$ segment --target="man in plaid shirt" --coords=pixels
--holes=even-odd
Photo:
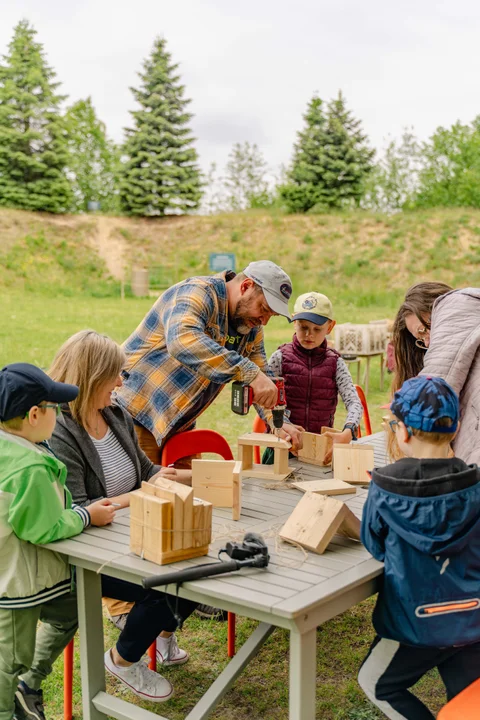
[[[141,446],[154,463],[160,463],[160,447],[171,435],[193,428],[196,418],[210,405],[227,383],[234,380],[246,382],[252,387],[255,403],[266,409],[273,408],[277,398],[276,386],[269,377],[264,345],[263,327],[276,314],[290,319],[288,301],[292,292],[291,280],[283,270],[272,262],[264,260],[251,263],[242,273],[225,272],[215,276],[193,277],[175,285],[163,293],[141,323],[124,344],[127,360],[123,376],[123,386],[117,390],[116,399],[134,418]],[[284,423],[283,436],[291,440],[294,447],[301,447],[300,431],[289,423]]]

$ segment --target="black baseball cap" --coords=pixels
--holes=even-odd
[[[29,363],[14,363],[4,367],[0,372],[0,421],[7,421],[13,418],[25,416],[30,408],[44,401],[58,404],[72,401],[77,397],[79,390],[78,386],[53,381],[48,375],[39,368]]]

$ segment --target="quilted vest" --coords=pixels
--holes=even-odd
[[[282,373],[285,383],[287,406],[291,413],[290,418],[291,423],[300,425],[309,432],[320,433],[322,426],[333,427],[334,416],[338,400],[338,393],[336,381],[337,362],[339,355],[335,350],[328,348],[326,339],[319,347],[312,350],[303,349],[295,335],[292,342],[282,345],[280,349],[282,356]]]
[[[450,292],[442,296],[435,302],[431,319],[431,331],[429,348],[425,356],[424,368],[420,374],[442,377],[452,386],[459,396],[461,425],[453,444],[454,454],[468,464],[474,463],[480,465],[480,288],[466,288]]]

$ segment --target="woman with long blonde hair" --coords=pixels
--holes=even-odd
[[[129,506],[129,492],[140,487],[142,481],[147,481],[158,472],[176,480],[189,480],[192,472],[160,467],[152,463],[139,446],[132,418],[127,412],[117,405],[112,405],[112,391],[122,385],[121,371],[125,360],[123,349],[109,337],[91,330],[83,330],[70,337],[57,352],[49,372],[51,377],[60,382],[71,382],[80,388],[78,397],[64,408],[52,440],[52,446],[68,467],[68,486],[76,503],[86,505],[102,497],[109,497],[122,507]]]
[[[122,384],[121,373],[125,358],[122,348],[110,338],[91,330],[84,330],[70,337],[57,352],[49,372],[51,377],[60,382],[70,382],[80,388],[77,398],[63,407],[51,440],[52,449],[67,467],[67,483],[75,503],[86,506],[102,498],[109,498],[122,508],[129,506],[131,492],[160,472],[173,479],[183,479],[182,471],[153,465],[139,446],[132,418],[123,408],[112,404],[111,396],[114,389]],[[149,670],[141,658],[156,639],[157,661],[165,665],[184,664],[190,656],[178,646],[174,632],[177,623],[168,606],[164,593],[144,590],[139,586],[102,575],[102,592],[111,613],[111,599],[123,601],[123,610],[119,612],[122,622],[115,622],[122,630],[117,645],[105,653],[105,666],[109,672],[127,685],[140,697],[160,702],[169,698],[173,691],[171,684],[161,676]],[[181,614],[185,619],[197,607],[194,603],[182,600]]]

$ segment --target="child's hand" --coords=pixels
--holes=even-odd
[[[186,485],[191,485],[192,475],[192,471],[188,469],[177,469],[173,467],[162,467],[158,474],[170,480],[176,481]]]
[[[298,450],[301,450],[303,446],[303,437],[302,437],[304,430],[302,427],[288,422],[284,422],[283,426],[278,433],[278,437],[284,439],[288,442],[290,442],[292,446],[290,451],[294,454],[298,454]]]
[[[92,525],[100,527],[109,524],[113,521],[115,514],[115,507],[109,499],[104,499],[93,503],[87,507],[87,509],[90,515]]]
[[[329,432],[325,432],[324,435],[332,439],[334,444],[335,443],[349,444],[352,439],[351,429],[347,428],[339,433]],[[324,462],[328,465],[332,462],[333,450],[333,445],[329,452],[325,454]]]

